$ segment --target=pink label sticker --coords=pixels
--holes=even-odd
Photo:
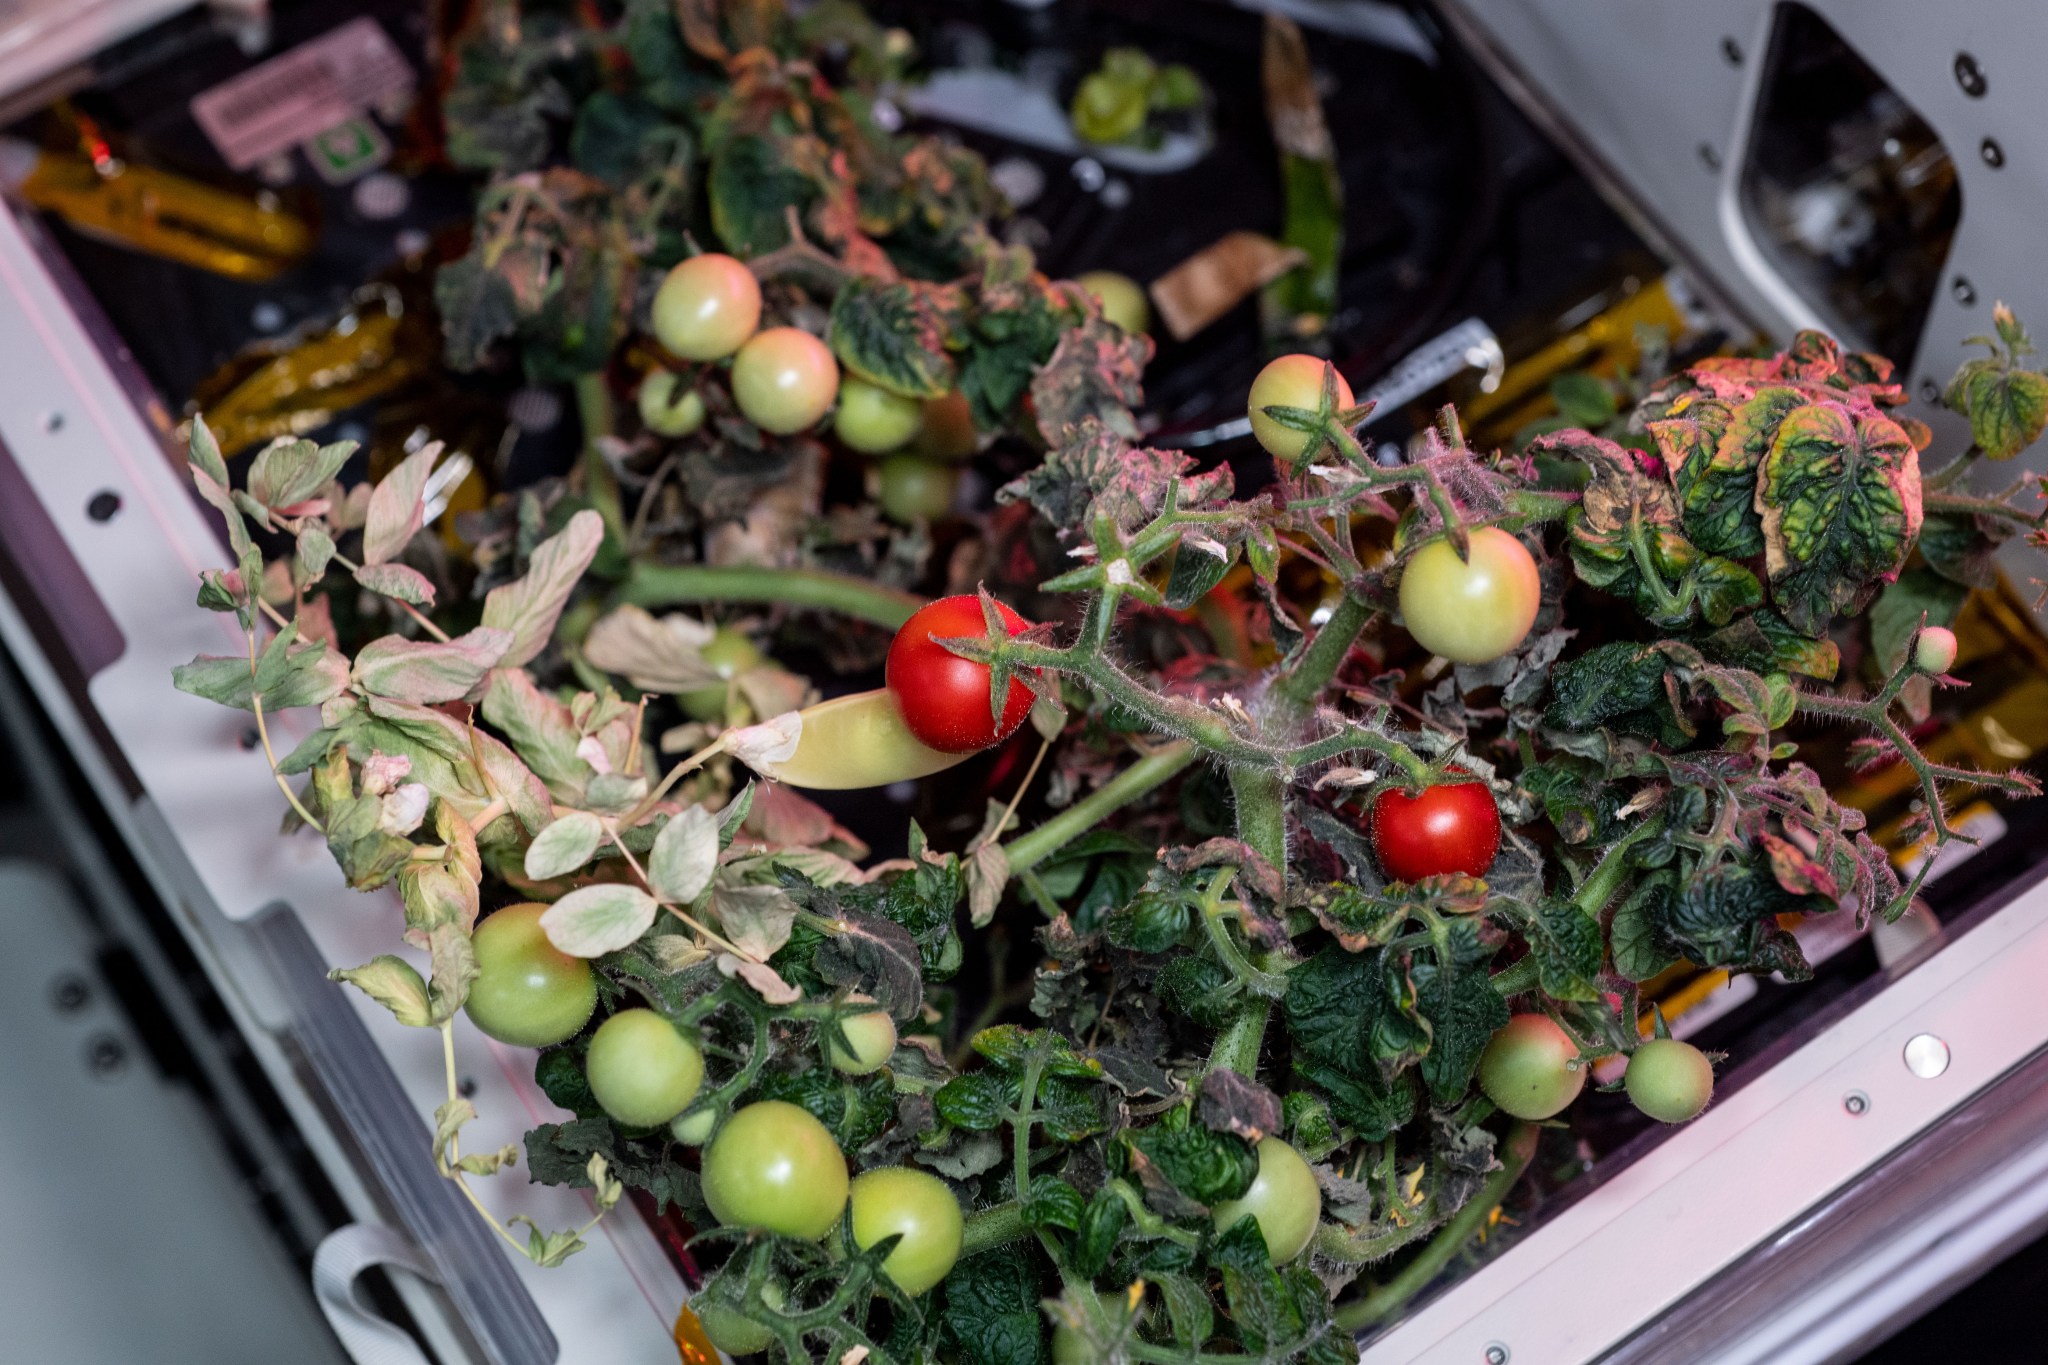
[[[373,19],[362,16],[244,72],[192,98],[191,113],[231,168],[242,171],[348,120],[385,97],[411,88],[415,76],[402,53]]]

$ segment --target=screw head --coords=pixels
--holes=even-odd
[[[90,986],[84,977],[75,973],[67,973],[60,976],[52,983],[50,993],[52,1006],[61,1013],[74,1013],[86,1006],[91,996]]]
[[[126,1065],[127,1055],[125,1047],[119,1039],[108,1033],[94,1036],[87,1044],[86,1061],[88,1068],[95,1076],[109,1077],[123,1069]]]
[[[105,523],[113,519],[119,512],[122,506],[122,500],[119,494],[111,490],[101,490],[93,495],[87,505],[87,514],[96,523]]]
[[[1988,85],[1986,74],[1973,54],[1966,52],[1959,52],[1954,60],[1953,70],[1956,81],[1964,93],[1971,98],[1981,98],[1986,92]]]
[[[1859,1117],[1869,1112],[1871,1105],[1869,1097],[1862,1091],[1851,1091],[1844,1097],[1843,1106],[1846,1112],[1853,1117]]]
[[[1922,378],[1919,387],[1919,393],[1922,400],[1930,404],[1939,403],[1941,396],[1941,389],[1933,378]]]
[[[1958,276],[1952,281],[1951,292],[1956,302],[1965,306],[1972,306],[1976,301],[1977,297],[1975,289],[1965,277]]]
[[[1743,50],[1734,36],[1724,36],[1720,45],[1720,49],[1725,61],[1732,66],[1741,66],[1744,55]]]
[[[1494,1342],[1488,1344],[1484,1350],[1484,1359],[1487,1365],[1507,1365],[1511,1357],[1508,1347],[1504,1343]]]
[[[1985,137],[1980,144],[1980,156],[1985,165],[1993,169],[2003,168],[2006,159],[2001,144],[1993,138]]]

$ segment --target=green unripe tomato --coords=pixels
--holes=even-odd
[[[1577,1046],[1559,1025],[1544,1014],[1520,1014],[1493,1035],[1482,1056],[1478,1072],[1481,1088],[1497,1107],[1516,1118],[1533,1121],[1551,1118],[1569,1106],[1581,1093],[1590,1067],[1582,1063]]]
[[[1212,1220],[1218,1231],[1226,1230],[1249,1213],[1255,1218],[1274,1265],[1283,1265],[1297,1258],[1312,1240],[1321,1215],[1321,1191],[1313,1171],[1297,1150],[1277,1137],[1264,1137],[1257,1145],[1258,1173],[1244,1195],[1213,1207]]]
[[[745,417],[763,430],[787,436],[814,426],[827,412],[839,385],[838,361],[822,340],[795,327],[777,327],[756,334],[741,347],[732,367],[731,380],[735,401]]]
[[[669,1127],[671,1135],[676,1141],[688,1146],[699,1147],[705,1144],[712,1136],[717,1126],[717,1112],[709,1107],[686,1111],[671,1121]]]
[[[478,923],[472,937],[479,973],[464,1004],[468,1017],[486,1036],[514,1046],[545,1047],[563,1042],[581,1030],[596,1006],[596,979],[589,962],[563,953],[549,942],[539,922],[546,905],[520,904],[498,910]]]
[[[848,374],[840,383],[837,410],[834,417],[834,431],[845,445],[864,454],[881,455],[897,450],[913,439],[923,425],[924,405],[918,400],[900,396]]]
[[[1446,536],[1429,540],[1407,561],[1398,596],[1404,623],[1418,644],[1433,653],[1460,664],[1485,664],[1518,647],[1531,629],[1541,604],[1541,582],[1533,557],[1517,538],[1496,527],[1483,527],[1469,535],[1469,561],[1462,561]]]
[[[847,1075],[868,1075],[886,1065],[893,1055],[897,1040],[897,1030],[893,1019],[884,1011],[878,1010],[844,1017],[836,1022],[845,1042],[835,1037],[829,1025],[821,1030],[824,1057],[833,1068]]]
[[[849,1182],[844,1156],[826,1127],[801,1107],[781,1101],[762,1101],[741,1108],[730,1117],[701,1156],[700,1167],[704,1196],[715,1218],[721,1225],[758,1229],[806,1240],[819,1240],[837,1224],[848,1200]]]
[[[661,1126],[682,1112],[698,1094],[705,1071],[701,1051],[663,1016],[648,1008],[633,1008],[612,1015],[593,1035],[584,1063],[594,1097],[608,1114],[625,1124],[641,1127]]]
[[[1119,143],[1133,138],[1143,129],[1147,112],[1146,85],[1121,81],[1099,71],[1084,78],[1076,91],[1070,110],[1070,120],[1075,133],[1085,141],[1101,144]]]
[[[973,456],[978,446],[978,435],[971,402],[962,391],[955,389],[939,397],[926,400],[922,405],[921,426],[910,448],[912,453],[934,460],[960,460]]]
[[[1284,406],[1315,411],[1321,404],[1325,360],[1305,353],[1279,357],[1267,364],[1255,379],[1250,390],[1248,408],[1253,435],[1267,452],[1290,467],[1300,462],[1309,444],[1310,434],[1284,426],[1263,411],[1268,406]],[[1349,408],[1355,403],[1349,384],[1338,374],[1336,398],[1339,408]]]
[[[1089,271],[1075,278],[1075,283],[1098,301],[1105,319],[1133,336],[1146,332],[1150,322],[1149,303],[1144,289],[1128,277],[1112,271]]]
[[[644,376],[637,391],[638,410],[644,427],[657,435],[674,438],[690,435],[699,429],[705,420],[706,410],[702,397],[694,388],[683,388],[681,377],[670,371],[657,369]]]
[[[920,520],[934,521],[945,517],[952,509],[959,482],[957,467],[928,461],[913,454],[897,454],[883,460],[879,470],[879,502],[885,515],[899,524],[908,525]]]
[[[761,310],[761,292],[757,279],[745,265],[729,255],[710,253],[683,260],[670,270],[659,287],[652,306],[652,324],[658,342],[673,355],[693,361],[714,361],[732,354],[757,331]]]
[[[1926,626],[1919,631],[1914,644],[1914,666],[1921,673],[1938,676],[1947,674],[1955,664],[1958,648],[1956,636],[1951,629],[1939,626]]]
[[[701,650],[699,655],[722,679],[729,680],[763,663],[766,658],[745,632],[721,625]],[[692,719],[704,722],[719,720],[725,716],[730,690],[724,682],[678,694],[677,700],[682,710]]]
[[[1711,1098],[1714,1084],[1713,1066],[1701,1050],[1688,1043],[1671,1039],[1654,1039],[1644,1043],[1630,1056],[1625,1077],[1625,1089],[1632,1103],[1641,1112],[1664,1123],[1687,1122],[1704,1110]]]
[[[864,1250],[888,1236],[901,1235],[901,1239],[881,1264],[884,1272],[906,1295],[919,1296],[941,1282],[954,1266],[962,1246],[964,1221],[957,1199],[943,1181],[926,1172],[904,1167],[869,1170],[853,1180],[850,1190],[851,1227],[854,1244]]]
[[[690,1307],[711,1344],[728,1355],[738,1357],[765,1351],[775,1340],[773,1332],[746,1316],[737,1308],[721,1300],[691,1301]],[[787,1300],[780,1286],[771,1282],[762,1287],[762,1299],[770,1306],[780,1310]]]

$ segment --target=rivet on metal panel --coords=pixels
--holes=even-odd
[[[1511,1357],[1508,1347],[1504,1343],[1494,1342],[1487,1345],[1484,1350],[1484,1359],[1487,1365],[1507,1365]]]
[[[88,1041],[86,1059],[89,1070],[97,1076],[109,1076],[119,1071],[125,1066],[127,1058],[126,1049],[117,1037],[103,1034]]]
[[[1911,1038],[1905,1046],[1903,1055],[1906,1066],[1915,1075],[1923,1079],[1933,1079],[1943,1074],[1948,1068],[1951,1057],[1950,1049],[1944,1040],[1930,1033],[1922,1033]]]
[[[1977,297],[1975,289],[1965,277],[1957,276],[1953,281],[1951,287],[1952,296],[1960,305],[1969,306],[1974,304]]]
[[[1919,387],[1919,392],[1923,401],[1931,404],[1938,403],[1941,398],[1941,386],[1933,379],[1929,377],[1921,380]]]
[[[1844,1097],[1843,1106],[1846,1112],[1853,1117],[1859,1117],[1869,1112],[1871,1105],[1869,1097],[1862,1091],[1851,1091]]]
[[[1985,164],[1994,169],[2002,168],[2005,163],[2005,155],[2001,145],[1995,138],[1985,137],[1980,144],[1980,157]]]
[[[1958,84],[1965,94],[1973,98],[1980,98],[1986,93],[1988,82],[1982,67],[1974,56],[1967,52],[1960,52],[1954,60],[1954,74]]]
[[[87,505],[87,514],[95,522],[104,523],[113,519],[122,508],[122,500],[119,494],[111,490],[101,490],[91,497]]]
[[[62,1013],[75,1013],[86,1005],[90,998],[90,986],[84,977],[76,973],[65,973],[53,981],[51,989],[51,1002],[55,1009]]]
[[[42,418],[42,426],[46,433],[53,434],[61,430],[65,423],[63,412],[52,410],[44,414]]]

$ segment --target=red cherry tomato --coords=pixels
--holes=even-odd
[[[1011,680],[999,726],[991,717],[991,672],[986,665],[954,655],[936,640],[983,636],[987,633],[978,596],[963,594],[934,601],[916,612],[897,633],[886,660],[886,682],[907,727],[923,744],[946,753],[964,753],[989,748],[1016,732],[1031,711],[1034,694],[1020,682]],[[1011,636],[1025,631],[1030,625],[1007,606],[996,604]]]
[[[1482,782],[1436,785],[1413,795],[1392,787],[1380,793],[1371,806],[1370,829],[1374,852],[1386,877],[1396,881],[1413,882],[1425,877],[1457,873],[1478,877],[1486,875],[1499,848],[1501,825],[1496,801]]]

